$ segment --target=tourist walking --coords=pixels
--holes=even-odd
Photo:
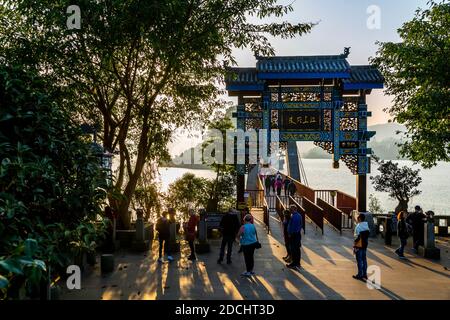
[[[282,176],[280,172],[278,171],[276,174],[276,180],[282,180]]]
[[[289,185],[291,182],[292,181],[288,178],[285,178],[283,182],[284,191],[284,195],[287,196],[289,195]]]
[[[251,222],[251,216],[247,215],[244,219],[245,223],[241,227],[237,236],[240,241],[243,250],[245,263],[246,267],[246,271],[241,274],[243,276],[249,277],[255,274],[253,270],[254,268],[254,253],[255,249],[260,247],[260,245],[257,236],[257,232],[255,226]]]
[[[283,184],[282,179],[277,179],[275,182],[276,191],[278,196],[281,196],[281,193]]]
[[[173,261],[173,257],[171,255],[169,242],[170,238],[170,222],[167,218],[167,212],[163,212],[162,216],[157,220],[156,227],[156,231],[158,232],[159,248],[159,257],[158,262],[162,263],[163,261],[163,248],[165,253],[167,254],[167,258],[169,262]]]
[[[275,176],[271,176],[271,187],[273,191],[274,195],[276,191],[275,183],[276,181]]]
[[[407,239],[409,235],[408,232],[406,223],[405,218],[405,211],[400,211],[397,217],[398,221],[397,226],[397,233],[400,240],[400,247],[395,250],[395,252],[399,257],[399,258],[403,259],[405,258],[404,253],[404,249],[407,243]]]
[[[284,213],[283,220],[282,225],[283,223],[283,233],[286,250],[286,256],[282,258],[285,260],[285,261],[290,263],[291,261],[291,252],[290,248],[288,230],[288,226],[291,216],[291,214],[289,210],[285,210]]]
[[[426,217],[423,212],[420,206],[417,205],[414,212],[408,216],[407,221],[412,227],[413,245],[413,251],[417,253],[418,251],[419,246],[424,244],[424,224],[426,220]]]
[[[190,249],[190,254],[188,258],[188,260],[196,260],[195,247],[196,230],[199,221],[199,217],[196,215],[194,210],[190,208],[189,213],[189,219],[186,225],[186,239],[188,242]]]
[[[297,190],[296,191],[296,186],[294,182],[295,181],[290,181],[289,185],[288,187],[290,196],[292,196],[292,198],[295,194]]]
[[[241,221],[241,225],[245,224],[245,216],[249,215],[251,218],[250,224],[254,224],[254,219],[253,215],[251,215],[250,211],[247,206],[246,208],[247,209],[243,211],[244,214]],[[242,253],[243,251],[243,249],[241,245],[238,251],[238,253]]]
[[[291,204],[290,209],[291,216],[287,228],[288,238],[288,242],[290,246],[291,262],[285,265],[289,268],[296,269],[300,268],[301,252],[301,229],[303,228],[303,224],[302,217],[298,211],[297,207]]]
[[[225,213],[221,220],[220,225],[221,230],[222,234],[222,240],[220,250],[219,258],[217,262],[220,265],[223,261],[225,253],[225,247],[227,247],[227,264],[231,264],[232,262],[231,258],[232,254],[232,248],[235,238],[240,226],[239,219],[237,215],[231,213],[231,209],[226,213]]]
[[[355,227],[354,234],[355,238],[354,241],[353,250],[356,258],[358,271],[357,275],[354,275],[353,278],[360,280],[367,280],[367,258],[366,256],[368,244],[368,240],[370,232],[368,224],[365,220],[365,214],[359,214],[357,219],[358,223]]]
[[[265,182],[265,189],[266,195],[270,195],[270,191],[272,183],[272,181],[271,176],[266,176],[265,179],[264,184]]]

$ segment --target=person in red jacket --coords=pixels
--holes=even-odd
[[[186,240],[188,241],[190,249],[191,252],[189,257],[187,258],[190,260],[196,260],[195,247],[195,243],[194,243],[196,236],[196,229],[199,221],[199,217],[194,213],[196,212],[192,209],[190,210],[189,211],[189,219],[186,225]]]

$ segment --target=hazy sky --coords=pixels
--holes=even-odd
[[[349,64],[367,64],[370,57],[374,56],[377,50],[376,41],[400,41],[396,30],[405,22],[412,19],[418,7],[426,7],[427,0],[297,0],[293,3],[294,11],[282,18],[292,23],[305,22],[314,22],[318,23],[309,34],[289,40],[277,39],[270,39],[276,51],[276,55],[310,55],[339,54],[343,52],[344,47],[351,47],[351,52],[348,58]],[[389,117],[382,109],[390,104],[390,98],[384,95],[382,90],[373,90],[367,100],[369,108],[372,112],[372,116],[369,120],[369,125],[384,123],[388,121]],[[183,134],[177,136],[170,146],[171,154],[176,155],[198,143],[200,139]],[[251,52],[246,50],[235,50],[238,66],[255,66],[256,61]],[[380,19],[379,29],[368,29],[367,23],[374,11],[367,10],[372,6],[379,7]],[[282,0],[279,4],[290,4],[292,0]],[[237,103],[236,99],[230,98],[231,100]]]

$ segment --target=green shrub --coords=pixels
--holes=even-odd
[[[64,101],[64,95],[42,79],[30,72],[25,72],[16,67],[0,66],[0,298],[13,298],[35,297],[42,283],[48,280],[50,269],[53,276],[60,275],[78,254],[94,250],[99,239],[104,233],[106,220],[97,221],[101,206],[106,196],[106,179],[99,166],[99,161],[92,152],[89,144],[82,136],[79,128],[70,121],[60,106]]]

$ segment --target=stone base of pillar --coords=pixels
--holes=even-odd
[[[427,248],[420,246],[418,251],[419,255],[424,256],[422,257],[435,260],[439,260],[440,258],[440,249],[435,247],[436,248]]]
[[[150,241],[148,240],[145,240],[141,241],[133,241],[132,244],[132,250],[137,252],[141,252],[149,250],[150,245],[149,247]]]
[[[210,246],[211,245],[207,242],[197,242],[195,245],[195,249],[196,253],[200,254],[205,253],[209,253],[211,251]]]

